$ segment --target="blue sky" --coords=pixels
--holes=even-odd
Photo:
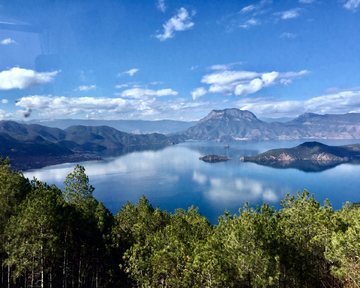
[[[224,1],[176,1],[164,0],[144,1],[140,0],[130,1],[78,1],[5,0],[0,2],[0,120],[13,120],[67,118],[96,119],[197,120],[205,116],[213,109],[236,108],[250,110],[260,118],[295,117],[303,113],[334,114],[360,112],[360,0]]]

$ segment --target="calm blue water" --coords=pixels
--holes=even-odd
[[[279,210],[279,203],[287,193],[294,194],[299,190],[307,189],[310,193],[314,193],[317,200],[323,202],[327,197],[333,205],[334,209],[339,209],[345,201],[360,202],[360,165],[343,164],[322,172],[305,172],[295,169],[277,169],[240,161],[241,156],[254,155],[271,149],[293,147],[305,141],[265,141],[261,142],[243,141],[229,142],[231,148],[228,150],[221,148],[228,143],[198,142],[188,142],[164,148],[156,151],[152,150],[138,151],[115,157],[108,157],[101,161],[84,162],[79,164],[84,166],[91,183],[95,187],[94,196],[115,214],[128,199],[134,205],[144,193],[153,206],[157,205],[163,210],[173,212],[177,208],[187,208],[192,205],[198,207],[200,213],[208,218],[213,224],[217,224],[217,218],[227,209],[234,215],[247,201],[253,206],[260,205],[265,201]],[[63,182],[67,174],[73,171],[75,164],[61,164],[40,169],[25,171],[25,176],[31,179],[34,177],[49,184],[55,183],[59,188],[63,188]],[[205,163],[198,158],[209,154],[225,155],[231,157],[231,161],[219,163]],[[360,142],[358,141],[321,140],[322,143],[330,145],[342,145]]]

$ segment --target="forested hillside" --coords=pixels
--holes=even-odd
[[[0,239],[1,287],[358,287],[360,283],[359,257],[360,253],[360,210],[354,205],[347,204],[340,211],[333,211],[328,200],[321,204],[305,191],[294,196],[288,195],[281,203],[281,208],[278,212],[265,203],[254,210],[247,204],[233,217],[227,212],[220,216],[218,224],[213,226],[194,206],[187,210],[179,209],[172,213],[154,208],[144,196],[134,205],[128,202],[114,216],[92,196],[94,189],[91,185],[83,167],[78,165],[64,180],[65,188],[61,189],[35,179],[28,181],[21,172],[9,169],[9,161],[0,159]]]

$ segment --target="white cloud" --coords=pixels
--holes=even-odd
[[[12,113],[8,113],[5,111],[1,109],[0,110],[0,121],[3,120],[8,119],[12,119],[14,115]]]
[[[258,8],[257,7],[257,6],[252,4],[252,5],[247,6],[243,8],[242,8],[240,12],[245,13],[250,12]]]
[[[129,98],[141,99],[154,97],[169,96],[174,96],[178,95],[178,92],[174,91],[171,89],[151,90],[153,89],[131,88],[133,89],[128,89],[120,93],[116,93],[114,94],[122,97]]]
[[[257,4],[252,4],[245,7],[241,9],[239,13],[247,13],[255,11],[261,9],[265,4],[269,4],[273,2],[270,0],[263,0],[261,1]]]
[[[4,104],[7,104],[9,101],[7,99],[3,99],[0,101]]]
[[[276,72],[274,71],[270,73],[264,73],[261,78],[262,78],[262,85],[267,86],[272,85],[272,84],[279,75],[279,72]]]
[[[300,15],[299,13],[301,9],[299,8],[295,8],[287,11],[279,12],[275,13],[275,15],[278,15],[282,18],[281,19],[285,20],[289,19],[296,18]]]
[[[311,3],[315,1],[316,0],[299,0],[300,3]]]
[[[213,65],[209,68],[212,70],[228,70],[232,68],[233,66],[242,64],[242,62],[235,62],[228,64],[223,64]]]
[[[132,119],[155,120],[169,119],[178,120],[184,117],[187,121],[198,120],[199,118],[198,113],[205,114],[219,106],[217,102],[195,102],[189,99],[182,98],[178,98],[163,100],[159,100],[156,98],[130,99],[102,97],[103,98],[93,97],[83,97],[79,98],[73,97],[66,97],[36,95],[21,98],[15,105],[26,110],[32,110],[32,114],[37,117],[44,117],[48,118],[57,117],[61,117],[84,118],[86,114],[90,115],[94,119]],[[21,112],[19,118],[23,117]],[[162,92],[157,94],[164,94]]]
[[[126,84],[122,84],[120,85],[116,85],[115,88],[118,89],[125,87],[128,87],[130,85]]]
[[[279,36],[282,38],[295,38],[296,36],[296,34],[284,32],[285,33],[283,33]]]
[[[162,41],[163,41],[174,36],[173,32],[176,31],[183,31],[191,28],[194,24],[195,23],[191,22],[191,18],[188,12],[185,8],[181,8],[178,10],[178,14],[174,16],[163,25],[164,31],[164,32],[165,33],[156,35],[156,37]],[[193,11],[191,15],[195,15],[195,11]]]
[[[203,76],[201,82],[205,83],[210,85],[208,91],[212,93],[219,93],[227,95],[240,95],[244,96],[255,93],[265,87],[277,84],[282,84],[286,85],[291,83],[292,78],[296,78],[309,73],[307,70],[299,71],[301,72],[292,72],[280,73],[275,71],[268,73],[261,73],[246,71],[232,71],[227,70],[223,71],[220,71],[210,74]]]
[[[49,72],[43,72],[39,73],[32,70],[19,68],[15,67],[5,71],[0,72],[0,90],[20,89],[24,89],[29,88],[47,83],[52,81],[54,76],[56,76],[59,71]]]
[[[248,20],[243,23],[244,24],[238,25],[243,28],[247,28],[251,26],[260,25],[260,21],[254,18],[252,18]]]
[[[229,65],[223,64],[219,64],[221,65],[213,65],[209,68],[211,69],[214,70],[226,70],[230,68]]]
[[[204,83],[218,85],[227,85],[233,83],[237,81],[243,81],[250,80],[261,75],[261,73],[245,71],[229,71],[228,70],[221,72],[217,72],[203,76],[201,82]]]
[[[231,107],[238,107],[239,109],[251,111],[259,117],[268,117],[272,118],[285,117],[295,117],[306,112],[322,114],[340,114],[353,112],[360,113],[360,91],[341,91],[341,92],[330,94],[326,94],[303,101],[296,101],[288,100],[280,101],[273,97],[255,97],[241,98],[235,101],[196,101],[186,98],[176,98],[168,99],[152,97],[145,97],[140,99],[108,98],[89,97],[73,98],[49,96],[30,96],[21,98],[15,105],[22,108],[18,113],[8,114],[4,111],[0,112],[0,118],[13,119],[17,114],[20,120],[23,116],[23,110],[27,111],[32,110],[33,116],[50,118],[53,117],[64,117],[81,118],[88,114],[95,119],[137,119],[150,120],[171,119],[175,120],[184,119],[188,121],[194,120],[198,120],[214,109],[221,109]],[[274,81],[278,81],[278,77],[282,77],[280,72]],[[266,75],[271,79],[274,75]]]
[[[198,65],[194,65],[196,66],[193,66],[189,69],[194,70],[198,68]]]
[[[133,103],[121,98],[103,98],[83,97],[79,98],[71,97],[73,98],[61,96],[63,97],[40,96],[36,95],[21,98],[15,105],[27,109],[36,110],[41,111],[40,115],[50,117],[57,116],[81,114],[82,113],[90,113],[93,111],[100,113],[104,112],[113,113],[120,113],[126,111]]]
[[[128,75],[132,76],[138,71],[140,70],[135,68],[133,69],[131,69],[123,73],[129,74]]]
[[[235,87],[235,95],[238,95],[245,96],[249,94],[252,94],[258,91],[262,88],[262,80],[261,80],[258,78],[251,80],[250,83],[246,84],[240,84]]]
[[[166,10],[166,8],[164,0],[159,0],[158,3],[158,5],[157,6],[160,11],[165,12]]]
[[[81,86],[80,86],[74,90],[77,91],[77,90],[80,91],[85,91],[94,90],[96,89],[96,85],[92,85],[88,86],[83,85]]]
[[[12,43],[16,43],[17,42],[11,39],[12,38],[8,38],[1,41],[2,46],[3,45],[8,45]]]
[[[346,1],[348,2],[344,4],[344,7],[349,10],[355,11],[358,7],[360,4],[360,0],[348,0],[350,1]]]
[[[341,114],[353,112],[354,113],[360,113],[360,91],[344,91],[334,94],[324,95],[316,97],[303,101],[293,101],[289,100],[281,101],[275,101],[270,98],[247,98],[232,102],[233,105],[242,109],[252,111],[255,115],[265,117],[295,117],[301,114],[308,112],[322,114]]]
[[[154,81],[149,84],[154,85],[159,85],[164,83],[160,81],[159,81]]]
[[[204,96],[207,92],[205,88],[204,87],[201,87],[194,89],[191,93],[193,100],[196,100],[202,96]]]

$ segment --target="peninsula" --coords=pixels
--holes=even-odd
[[[360,144],[355,144],[340,146],[329,146],[315,141],[313,142],[307,142],[292,148],[275,149],[253,156],[244,156],[240,158],[241,161],[246,162],[252,162],[269,166],[280,166],[283,168],[295,168],[300,163],[304,163],[326,167],[326,166],[333,167],[339,164],[349,162],[355,161],[360,159]]]

